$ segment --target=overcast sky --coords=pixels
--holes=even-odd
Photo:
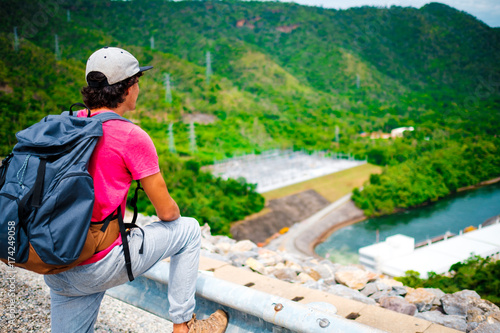
[[[464,11],[474,16],[491,27],[500,27],[500,0],[441,0],[437,1],[411,0],[402,0],[398,1],[390,0],[278,0],[284,2],[294,2],[305,5],[314,6],[322,6],[326,8],[345,9],[351,7],[357,7],[366,5],[371,6],[378,6],[387,7],[393,5],[419,8],[427,3],[434,2],[441,2],[459,10]]]

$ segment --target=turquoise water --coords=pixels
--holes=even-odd
[[[335,232],[323,243],[315,248],[316,253],[333,261],[345,264],[358,262],[358,248],[376,243],[376,231],[379,230],[381,242],[391,235],[401,234],[415,238],[415,244],[440,235],[449,231],[456,234],[461,230],[471,225],[476,227],[489,218],[500,214],[500,182],[474,190],[458,193],[427,206],[406,211],[388,216],[369,219],[341,229]]]

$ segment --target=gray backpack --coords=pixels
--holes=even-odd
[[[87,170],[90,158],[99,138],[103,135],[102,123],[111,120],[130,121],[113,112],[107,112],[91,117],[87,107],[89,117],[76,117],[71,110],[75,105],[86,107],[82,104],[78,103],[71,106],[70,111],[59,115],[50,115],[28,128],[16,133],[18,141],[13,150],[2,162],[0,170],[0,260],[10,265],[22,267],[43,274],[51,274],[70,269],[95,254],[88,236],[94,202],[94,191],[93,180]],[[119,221],[129,279],[133,280],[131,269],[130,256],[122,214],[118,207],[118,213],[102,221],[104,230],[112,218],[118,217]],[[133,204],[137,201],[138,184]],[[134,221],[138,211],[134,206]]]

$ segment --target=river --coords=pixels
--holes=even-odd
[[[358,249],[377,242],[377,229],[379,232],[379,240],[383,241],[389,236],[401,234],[415,238],[415,244],[434,237],[442,235],[448,231],[457,234],[468,226],[477,226],[489,218],[500,214],[500,182],[476,189],[457,193],[432,204],[387,216],[368,219],[336,231],[324,242],[318,245],[315,249],[316,253],[335,262],[345,264],[358,262]]]

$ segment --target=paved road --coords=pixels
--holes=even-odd
[[[364,219],[364,215],[362,211],[354,205],[350,199],[352,194],[348,194],[307,219],[292,226],[287,233],[272,241],[267,247],[281,250],[298,255],[309,256],[317,256],[314,252],[313,246],[318,239],[325,233],[335,227],[350,224]]]

